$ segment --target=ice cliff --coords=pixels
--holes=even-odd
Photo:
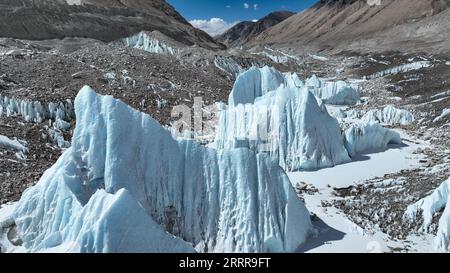
[[[383,77],[389,75],[395,75],[400,73],[404,73],[412,71],[419,70],[423,68],[428,68],[433,66],[432,62],[428,61],[420,61],[416,62],[413,62],[386,69],[382,71],[373,74],[367,77],[367,79],[373,79]]]
[[[361,119],[367,122],[379,122],[384,124],[393,125],[409,125],[413,123],[415,119],[412,113],[406,110],[402,109],[395,108],[394,106],[387,106],[380,110],[377,109],[368,111]]]
[[[266,66],[262,68],[253,67],[246,71],[241,73],[237,78],[235,82],[232,90],[229,96],[229,100],[228,102],[230,106],[235,106],[239,104],[253,103],[255,99],[262,96],[267,93],[276,89],[286,81],[283,74],[275,69],[271,67]]]
[[[245,148],[217,150],[207,148],[192,141],[177,141],[171,137],[171,133],[147,115],[134,110],[109,96],[98,96],[91,88],[85,86],[75,100],[77,123],[70,148],[66,150],[56,164],[48,170],[36,185],[25,192],[16,207],[13,217],[24,245],[30,252],[56,248],[73,251],[90,252],[187,252],[196,250],[202,252],[276,252],[293,251],[305,241],[312,228],[308,211],[293,190],[287,177],[275,160],[263,153],[259,154]]]
[[[219,120],[215,143],[218,149],[226,149],[238,147],[249,147],[254,150],[267,152],[273,157],[279,160],[280,166],[287,170],[309,170],[329,167],[351,161],[344,146],[343,137],[338,122],[329,115],[324,105],[320,106],[313,94],[306,89],[295,87],[297,77],[288,78],[292,79],[287,87],[283,85],[273,91],[267,93],[255,100],[253,104],[240,104],[236,106],[230,106],[219,114]],[[254,69],[251,75],[253,80],[259,81],[259,77],[253,78]],[[252,85],[250,79],[247,84]]]
[[[433,221],[433,217],[439,212],[443,210],[442,216],[440,217],[439,224],[435,241],[435,245],[436,249],[447,251],[450,250],[450,178],[446,181],[429,196],[408,207],[404,217],[405,221],[415,221],[418,215],[423,218],[422,230],[427,231]]]
[[[357,103],[360,99],[357,86],[349,84],[343,81],[327,81],[319,78],[315,75],[303,82],[299,78],[297,74],[293,73],[286,73],[284,74],[273,68],[266,66],[262,68],[253,67],[239,75],[236,80],[232,90],[230,94],[228,102],[230,106],[235,106],[239,104],[253,103],[255,99],[262,96],[268,92],[273,91],[281,85],[300,88],[306,86],[310,92],[327,104],[344,105],[352,105]]]
[[[47,119],[51,119],[55,120],[59,119],[69,121],[74,117],[74,111],[72,101],[68,100],[64,102],[54,102],[44,103],[37,101],[23,100],[0,95],[0,116],[4,115],[8,117],[13,116],[19,116],[23,117],[25,121],[30,122],[34,122],[38,123],[42,122]]]
[[[345,145],[349,153],[352,157],[358,154],[366,153],[383,151],[387,149],[389,144],[401,144],[402,142],[400,135],[396,132],[392,130],[384,128],[377,122],[361,122],[349,125],[351,126],[345,130]]]
[[[360,95],[359,97],[358,87],[347,83],[343,81],[328,81],[321,79],[314,75],[312,77],[306,80],[305,84],[314,95],[321,99],[324,103],[328,104],[337,105],[353,105],[360,101]]]
[[[152,53],[165,54],[175,55],[178,51],[177,49],[169,45],[162,41],[156,36],[151,33],[144,32],[141,32],[129,37],[121,39],[116,43],[129,47],[139,49]]]
[[[216,67],[225,72],[234,78],[236,78],[243,70],[242,66],[238,64],[235,60],[230,57],[220,56],[216,56],[214,60],[214,63]]]

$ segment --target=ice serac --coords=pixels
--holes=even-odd
[[[229,96],[229,102],[228,102],[230,106],[235,106],[239,104],[253,103],[255,99],[262,96],[267,93],[276,89],[286,81],[283,74],[275,69],[271,67],[266,66],[262,68],[253,67],[246,71],[240,74],[237,78],[235,82],[232,90]]]
[[[423,68],[428,68],[433,66],[432,62],[428,61],[417,61],[419,62],[414,62],[405,64],[387,69],[373,74],[365,78],[369,79],[373,79],[382,77],[390,75],[394,75],[422,69]]]
[[[220,112],[218,130],[216,135],[215,144],[218,149],[229,149],[239,147],[249,147],[253,150],[266,152],[279,161],[280,166],[289,171],[298,170],[310,170],[334,166],[338,164],[349,162],[350,158],[345,148],[341,131],[337,120],[330,116],[323,104],[319,105],[314,95],[306,89],[296,88],[294,79],[289,86],[282,85],[277,89],[256,99],[253,104],[241,104],[229,107]]]
[[[363,121],[368,122],[379,122],[384,124],[393,125],[409,125],[413,123],[415,119],[412,113],[408,111],[403,109],[399,109],[391,105],[390,105],[380,110],[378,109],[368,111],[362,118]]]
[[[353,105],[360,101],[360,95],[359,97],[358,87],[347,83],[343,81],[328,81],[318,78],[315,74],[312,77],[306,80],[305,84],[314,95],[321,99],[324,103],[328,104],[337,105]]]
[[[429,228],[433,221],[433,217],[439,212],[444,209],[441,217],[439,221],[439,225],[435,242],[435,248],[446,251],[450,250],[450,182],[450,178],[446,181],[430,195],[420,200],[416,203],[408,207],[404,217],[404,221],[415,221],[418,215],[424,219],[422,229],[426,231]]]
[[[358,154],[383,151],[387,149],[389,144],[401,144],[402,142],[400,135],[396,132],[392,130],[384,128],[377,122],[363,122],[351,124],[349,128],[346,129],[345,134],[345,146],[352,157]]]
[[[143,31],[136,34],[132,36],[119,40],[116,44],[121,44],[125,46],[143,50],[152,53],[175,55],[178,51],[175,47],[171,46],[157,38],[159,37],[153,33]],[[163,34],[157,33],[155,33],[161,35]],[[167,36],[166,39],[170,39]]]
[[[97,95],[91,88],[85,86],[75,100],[77,123],[71,146],[51,169],[47,171],[37,184],[26,191],[17,206],[14,215],[19,234],[30,252],[61,247],[74,251],[97,252],[180,252],[196,250],[202,252],[274,252],[293,251],[305,241],[312,228],[308,212],[304,205],[297,197],[285,173],[272,158],[265,154],[258,154],[246,148],[219,150],[210,149],[191,141],[178,141],[172,138],[171,133],[147,115],[134,110],[123,103],[108,96]]]
[[[321,79],[314,75],[303,83],[296,73],[282,73],[272,67],[266,66],[262,68],[253,67],[239,75],[236,80],[229,98],[229,106],[235,106],[239,104],[253,103],[256,98],[260,97],[269,92],[274,90],[283,84],[288,87],[297,88],[307,87],[310,92],[327,104],[340,105],[353,105],[360,101],[360,98],[357,85],[353,85],[343,81],[329,81]]]
[[[216,67],[225,72],[234,78],[236,78],[243,70],[243,69],[233,58],[224,56],[216,56],[214,60],[214,63]]]

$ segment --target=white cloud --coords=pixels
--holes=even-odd
[[[254,10],[257,10],[258,8],[258,4],[257,3],[253,5]]]
[[[226,8],[229,8],[227,9],[231,8],[231,5],[226,5]]]
[[[238,21],[230,23],[229,23],[224,20],[220,18],[212,18],[209,20],[203,20],[199,19],[193,20],[190,21],[191,25],[202,30],[206,32],[211,36],[216,36],[222,34],[229,29],[238,23],[240,23]]]
[[[245,3],[243,4],[245,9],[247,9],[251,6],[247,3]]]
[[[258,22],[258,20],[257,19],[253,19],[252,22]]]

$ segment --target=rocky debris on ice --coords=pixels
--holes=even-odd
[[[319,79],[315,74],[312,77],[306,80],[305,85],[316,97],[320,98],[323,102],[327,104],[338,105],[354,105],[360,101],[360,96],[356,85],[349,84],[343,81],[330,81]]]
[[[142,31],[134,35],[120,40],[114,43],[116,44],[143,50],[151,53],[175,55],[179,51],[176,47],[169,45],[161,40],[160,36],[162,36],[162,34],[155,31],[151,32]],[[169,39],[167,36],[165,39]]]
[[[389,75],[394,75],[422,69],[423,68],[429,68],[433,66],[432,62],[428,61],[417,61],[419,62],[414,62],[405,64],[391,68],[378,72],[366,77],[368,79],[374,79],[382,77]]]
[[[273,157],[278,159],[280,165],[286,170],[310,170],[330,167],[351,161],[344,146],[343,137],[338,122],[329,115],[324,105],[319,105],[314,95],[305,88],[301,89],[296,87],[282,85],[277,89],[257,98],[253,104],[240,104],[236,106],[230,106],[220,112],[215,142],[216,149],[227,149],[239,147],[248,147],[256,151],[267,152]],[[253,85],[248,80],[247,85]],[[258,83],[260,78],[256,77]],[[254,69],[251,73],[257,72]],[[292,80],[293,85],[296,80]]]
[[[415,221],[419,215],[423,220],[422,230],[426,232],[432,223],[435,215],[444,209],[441,217],[439,221],[439,225],[435,242],[436,249],[447,251],[450,250],[450,197],[449,199],[450,191],[450,179],[448,179],[430,195],[420,200],[414,204],[408,207],[405,213],[404,218],[405,221]]]
[[[377,122],[361,122],[351,124],[345,131],[345,146],[349,154],[353,157],[358,154],[366,153],[383,151],[387,149],[389,144],[401,144],[402,142],[400,135],[396,132],[392,130],[384,128]]]
[[[450,108],[447,108],[443,110],[440,116],[436,117],[433,121],[434,123],[439,122],[446,119],[446,118],[450,116]]]
[[[368,111],[362,118],[363,121],[368,122],[379,122],[383,124],[394,125],[409,125],[413,123],[415,119],[413,114],[408,111],[403,109],[399,109],[391,105],[389,105],[382,109],[377,109]]]
[[[56,248],[72,251],[89,252],[189,252],[194,250],[202,252],[274,252],[293,251],[306,240],[312,228],[308,211],[296,195],[286,175],[276,162],[264,153],[258,154],[244,148],[217,150],[206,148],[192,141],[176,141],[171,137],[171,133],[147,115],[136,111],[123,103],[108,96],[99,96],[88,86],[80,91],[75,101],[77,123],[72,140],[72,146],[66,150],[56,164],[48,170],[36,185],[25,192],[17,205],[13,216],[19,235],[28,251],[43,251]]]

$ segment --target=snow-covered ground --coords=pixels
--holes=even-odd
[[[395,248],[402,248],[408,243],[413,251],[433,251],[433,236],[410,236],[407,241],[394,241],[381,231],[375,232],[367,232],[349,220],[343,213],[333,206],[322,206],[337,198],[333,193],[333,188],[345,188],[376,177],[382,177],[386,174],[394,173],[404,170],[412,169],[418,166],[422,156],[413,153],[419,148],[424,148],[429,145],[425,142],[420,142],[415,139],[410,141],[411,137],[402,132],[401,133],[405,146],[399,145],[390,146],[390,149],[384,152],[359,156],[359,160],[329,168],[311,172],[295,172],[287,174],[294,186],[299,182],[311,184],[320,191],[314,194],[305,194],[303,198],[309,211],[317,216],[312,222],[318,232],[306,245],[298,250],[304,252],[357,252],[361,253],[388,252]]]

